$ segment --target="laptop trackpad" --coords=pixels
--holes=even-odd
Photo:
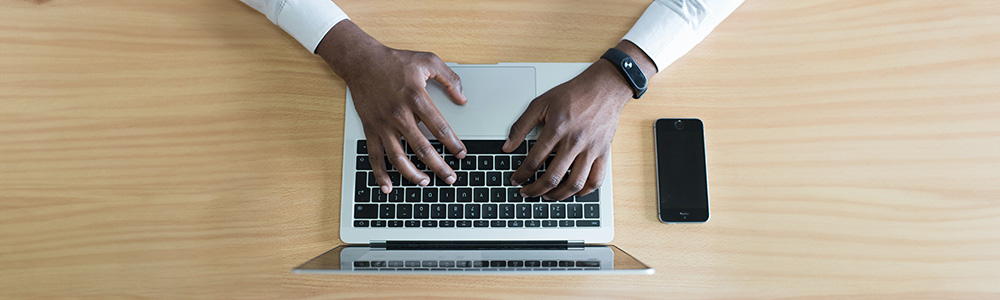
[[[468,66],[450,66],[461,77],[464,93],[468,99],[468,103],[462,106],[455,104],[448,96],[444,89],[433,80],[428,80],[427,91],[437,107],[459,138],[470,138],[475,137],[503,139],[508,135],[510,127],[536,96],[536,76],[534,67]],[[434,138],[421,123],[421,129],[427,137]]]

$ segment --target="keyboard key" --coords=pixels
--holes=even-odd
[[[576,267],[600,267],[600,261],[577,261],[576,263]]]
[[[392,186],[396,187],[397,186],[401,186],[401,174],[397,172],[393,171],[389,171],[391,172],[387,172],[388,175],[392,184]]]
[[[467,156],[459,161],[462,170],[468,171],[472,170],[476,170],[477,160],[477,156],[471,155],[467,155]]]
[[[452,268],[456,266],[455,261],[440,261],[440,267],[447,268]]]
[[[460,168],[460,161],[459,159],[455,157],[450,155],[446,155],[445,157],[444,155],[444,162],[453,170],[459,170]]]
[[[559,227],[573,227],[574,225],[574,221],[570,220],[560,220],[559,223]]]
[[[420,267],[421,263],[420,261],[405,261],[404,264],[405,267],[411,267],[409,268],[416,267]]]
[[[558,264],[559,267],[574,267],[574,261],[559,261]]]
[[[565,218],[565,209],[566,205],[557,203],[558,204],[551,204],[550,207],[550,217],[554,219],[558,219]]]
[[[469,184],[469,173],[464,171],[456,171],[456,181],[451,185],[456,186],[468,186]]]
[[[438,198],[440,202],[455,202],[455,189],[453,188],[440,188],[438,194],[439,192]]]
[[[558,225],[558,221],[552,220],[543,220],[542,223],[542,227],[557,227]]]
[[[405,191],[405,201],[408,202],[420,202],[422,197],[420,188],[406,188]]]
[[[370,222],[371,226],[372,227],[386,227],[386,221],[384,220],[373,220]]]
[[[536,219],[547,219],[549,214],[548,215],[549,209],[548,204],[534,204],[532,205],[533,209],[533,218]]]
[[[378,268],[382,268],[386,267],[387,264],[386,261],[372,261],[371,263],[371,267]]]
[[[427,220],[422,222],[422,227],[437,227],[438,223],[438,221],[431,220]]]
[[[472,202],[473,198],[473,193],[471,188],[458,188],[456,192],[456,201],[459,202]]]
[[[491,202],[506,202],[506,196],[507,192],[505,188],[493,188],[490,190],[490,194]]]
[[[489,186],[498,186],[509,185],[509,180],[506,184],[501,181],[503,177],[501,172],[487,172],[486,175],[486,184]]]
[[[512,171],[507,171],[502,173],[502,177],[501,179],[502,185],[504,185],[508,186],[512,185],[511,178],[513,176],[514,172]]]
[[[367,186],[379,186],[376,179],[375,180],[374,172],[366,172],[367,174]]]
[[[366,140],[358,140],[356,150],[357,148],[357,154],[368,154],[367,149],[367,145]]]
[[[584,217],[587,218],[599,218],[599,204],[586,204],[584,207]]]
[[[385,157],[384,158],[384,164],[386,168],[387,171],[391,171],[396,170],[392,164],[389,160],[387,156]]]
[[[523,199],[520,194],[520,188],[508,188],[507,191],[507,202],[521,202],[524,200]]]
[[[521,166],[523,162],[526,158],[526,156],[518,155],[516,155],[511,157],[511,170],[516,170],[521,167]]]
[[[410,204],[398,204],[397,206],[396,217],[400,219],[407,219],[412,218],[412,205]]]
[[[355,261],[354,263],[353,261],[353,266],[357,268],[364,267],[369,267],[370,265],[371,264],[367,261]]]
[[[380,188],[372,188],[370,192],[371,196],[371,201],[374,202],[386,202],[387,200],[388,195],[381,192]]]
[[[482,217],[485,219],[496,219],[497,217],[497,211],[498,209],[496,204],[484,204],[482,208],[483,212],[482,213]]]
[[[358,170],[370,170],[372,169],[371,165],[369,161],[369,157],[367,156],[359,155],[361,156],[357,156],[356,161],[357,159],[356,168]]]
[[[447,209],[448,215],[447,215],[449,219],[461,219],[463,218],[463,214],[464,208],[463,210],[462,204],[448,204]]]
[[[455,225],[455,221],[449,220],[443,220],[439,222],[440,227],[454,227]]]
[[[598,220],[580,220],[575,223],[579,227],[599,227],[600,225],[600,221]]]
[[[476,188],[474,189],[473,200],[475,202],[488,202],[490,197],[490,192],[488,188]]]
[[[510,227],[523,227],[523,221],[519,220],[512,220],[507,222],[507,226]]]
[[[506,221],[499,220],[497,221],[491,221],[490,224],[491,227],[505,227],[506,225]]]
[[[371,197],[370,194],[371,190],[369,188],[365,187],[361,187],[356,190],[355,195],[355,202],[369,202]]]
[[[525,220],[525,227],[540,227],[541,223],[539,220]]]
[[[583,205],[581,204],[568,204],[567,207],[567,217],[571,219],[578,219],[583,218]]]
[[[420,227],[420,221],[412,220],[409,220],[405,221],[405,227]]]
[[[464,218],[467,219],[477,219],[481,218],[481,209],[480,205],[476,204],[472,204],[468,205],[465,205],[465,214]],[[477,226],[475,227],[479,227],[481,226]]]
[[[436,188],[423,188],[422,194],[423,196],[423,202],[437,202],[438,200],[438,189]]]
[[[472,221],[465,220],[461,220],[456,222],[456,226],[459,227],[471,227],[472,225]]]
[[[518,219],[527,219],[531,218],[532,210],[531,205],[529,204],[517,204],[515,210],[515,217]]]
[[[472,262],[470,261],[456,261],[455,263],[455,267],[460,268],[467,268],[472,266]]]
[[[388,226],[391,227],[403,227],[404,223],[403,221],[395,220],[391,220],[393,221],[388,221]]]
[[[378,204],[356,204],[355,206],[354,219],[374,219],[378,217]]]
[[[500,204],[498,210],[499,208],[499,218],[502,219],[513,219],[514,217],[514,205],[512,204]]]
[[[575,201],[578,202],[598,202],[599,200],[599,189],[587,195],[581,196],[577,196]]]
[[[556,267],[558,266],[558,262],[557,261],[547,260],[546,261],[542,261],[541,264],[542,267]]]
[[[366,220],[357,220],[353,222],[354,227],[367,227],[369,226],[369,222]]]
[[[428,170],[427,166],[416,156],[410,156],[410,160],[413,165],[418,169],[416,170]]]
[[[494,169],[497,170],[511,170],[510,165],[510,157],[508,156],[502,155],[500,156],[495,156],[494,159]]]
[[[443,219],[446,217],[447,213],[447,208],[445,204],[432,204],[430,207],[430,218],[435,219]]]
[[[384,219],[391,219],[395,218],[395,205],[393,204],[381,204],[379,208],[379,218]]]
[[[490,266],[490,262],[488,261],[473,261],[472,266],[475,268],[479,268],[488,267]]]
[[[444,148],[442,143],[438,141],[430,141],[430,143],[432,147],[437,153],[442,154],[443,154],[445,149]]]
[[[491,156],[480,156],[478,157],[477,168],[479,170],[493,170],[493,157]]]
[[[388,202],[402,202],[404,201],[404,197],[405,189],[403,188],[394,188],[390,193],[387,198]]]
[[[475,228],[476,227],[488,227],[488,221],[480,220],[478,220],[473,222]]]
[[[516,260],[509,260],[507,263],[508,267],[521,267],[524,265],[524,261]]]
[[[486,176],[485,172],[469,172],[469,185],[472,186],[485,186],[486,184]]]
[[[425,219],[429,218],[429,211],[430,209],[428,204],[415,204],[413,208],[413,217],[416,219]]]
[[[527,260],[529,261],[524,261],[524,266],[527,267],[537,267],[541,266],[541,261],[533,260]]]
[[[503,154],[502,147],[506,140],[463,140],[462,142],[465,144],[467,152],[470,154]]]

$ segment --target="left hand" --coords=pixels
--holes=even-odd
[[[555,156],[548,165],[545,173],[520,190],[523,197],[542,197],[546,200],[562,200],[573,195],[586,195],[599,188],[604,178],[608,162],[611,142],[615,133],[620,113],[624,105],[632,96],[631,88],[626,84],[623,77],[610,61],[601,58],[578,76],[548,91],[532,101],[526,110],[512,126],[507,141],[503,147],[504,152],[510,152],[516,149],[534,127],[541,126],[540,136],[521,165],[511,177],[512,184],[520,185],[529,181],[551,153],[555,151]]]

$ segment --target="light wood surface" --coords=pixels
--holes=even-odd
[[[647,95],[625,107],[613,146],[616,244],[657,269],[654,276],[540,277],[374,277],[291,275],[290,268],[340,243],[338,233],[345,84],[329,68],[265,18],[237,1],[0,0],[0,299],[71,298],[398,298],[403,297],[518,298],[936,298],[973,299],[1000,298],[1000,4],[996,1],[748,1],[690,53],[655,77]],[[337,3],[366,31],[389,46],[437,52],[446,62],[591,62],[623,36],[650,1],[341,1]],[[656,220],[651,122],[658,117],[699,117],[707,123],[713,219],[704,225],[663,225]]]

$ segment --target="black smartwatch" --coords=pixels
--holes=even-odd
[[[633,90],[633,98],[638,99],[647,91],[647,80],[642,71],[632,58],[622,51],[615,48],[610,48],[602,55],[601,59],[606,59],[613,63],[631,86]]]

